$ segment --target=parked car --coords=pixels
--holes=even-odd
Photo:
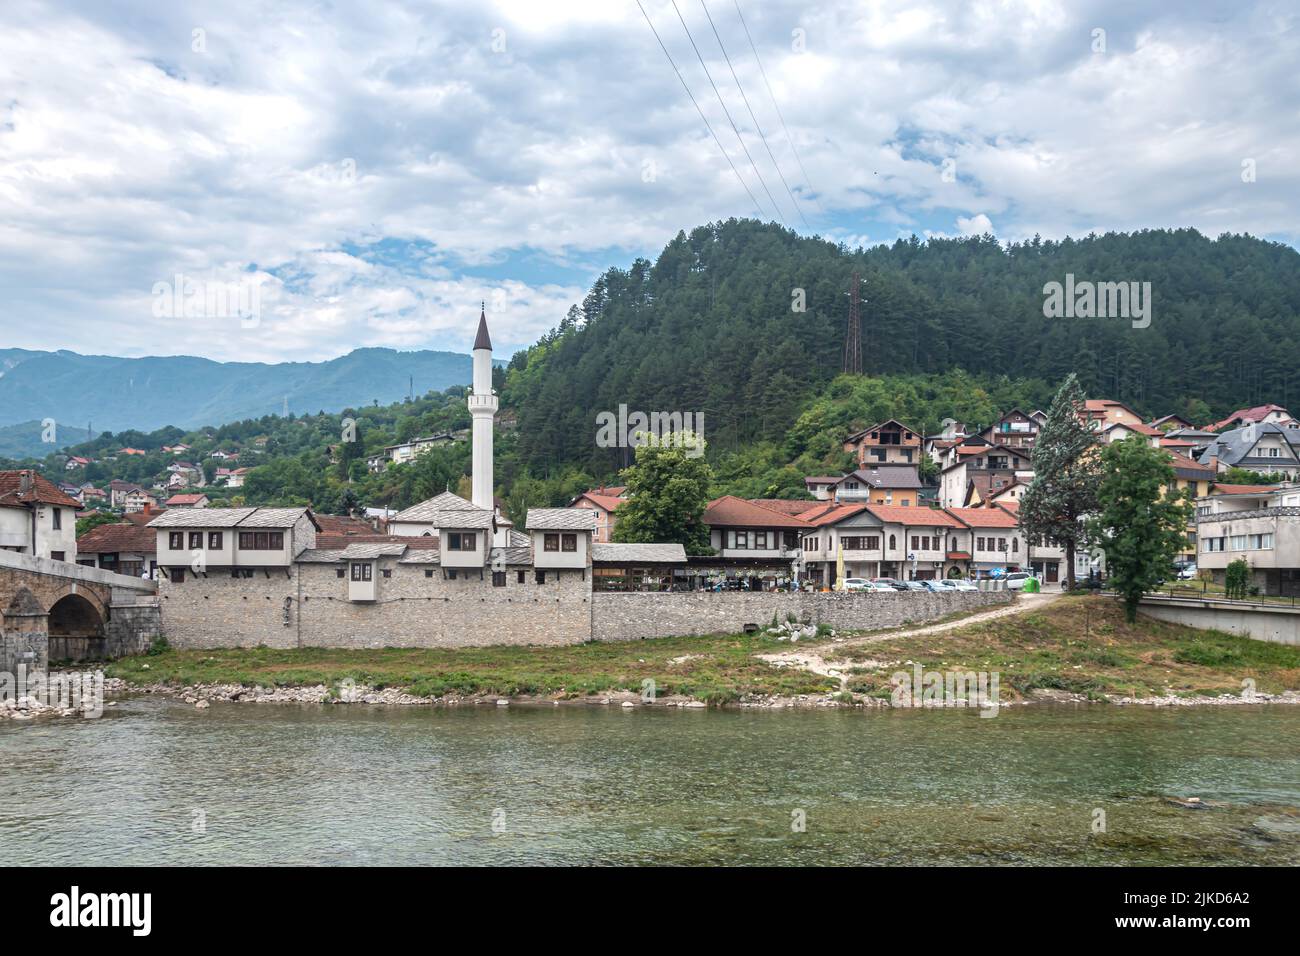
[[[896,589],[888,584],[876,581],[869,581],[868,584],[870,590],[878,592],[896,593]]]
[[[843,584],[845,590],[851,591],[870,590],[870,583],[866,579],[858,578],[845,578]]]
[[[872,583],[885,585],[895,590],[907,590],[907,587],[904,583],[892,578],[882,577],[871,579]]]
[[[1177,576],[1178,580],[1193,580],[1197,578],[1198,571],[1196,563],[1189,563],[1179,570]]]
[[[978,591],[979,589],[976,585],[968,581],[960,579],[949,579],[944,582],[945,587],[953,590],[962,591]]]
[[[918,582],[923,590],[931,592],[941,592],[948,589],[943,587],[940,581],[925,579],[920,579]]]
[[[901,582],[907,590],[914,591],[925,591],[929,590],[925,583],[919,580],[914,579]]]
[[[1029,572],[1010,572],[1005,576],[1006,588],[1010,590],[1020,590],[1024,588],[1026,582],[1031,579],[1037,580],[1036,576]]]

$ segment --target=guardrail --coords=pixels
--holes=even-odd
[[[1201,586],[1197,588],[1194,584],[1182,585],[1172,585],[1148,592],[1148,595],[1198,602],[1211,601],[1249,607],[1300,607],[1300,595],[1280,596],[1259,596],[1242,599],[1228,598],[1224,592],[1209,590],[1207,582],[1201,582]],[[1112,588],[1104,588],[1102,592],[1114,596],[1119,596]]]

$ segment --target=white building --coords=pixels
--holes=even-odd
[[[28,555],[75,563],[77,557],[75,527],[75,517],[78,503],[37,472],[30,470],[0,471],[0,549]]]
[[[1293,596],[1300,595],[1300,485],[1288,484],[1240,493],[1211,495],[1197,499],[1197,566],[1199,571],[1210,571],[1216,583],[1223,583],[1228,564],[1239,559],[1246,559],[1251,571],[1251,581],[1263,594]]]

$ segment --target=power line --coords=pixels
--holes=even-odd
[[[780,121],[788,143],[819,210],[825,215],[825,211],[817,197],[817,193],[797,151],[767,77],[757,50],[740,9],[738,0],[733,0],[739,17],[759,68],[764,83]]]
[[[756,129],[784,187],[792,202],[792,206],[804,224],[805,228],[811,228],[803,214],[794,195],[783,174],[745,92],[727,52],[719,33],[704,0],[700,0],[703,9],[742,98]]]
[[[737,178],[753,203],[760,216],[764,215],[760,205],[723,146],[712,127],[689,88],[685,80],[652,23],[640,1],[636,1],[660,46],[676,74],[684,89]]]
[[[675,0],[670,0],[697,57],[716,95],[724,113],[733,130],[763,189],[773,206],[777,219],[784,221],[779,209],[758,168],[751,156],[728,109],[717,88],[679,9]]]

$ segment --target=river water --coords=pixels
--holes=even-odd
[[[971,712],[785,712],[607,708],[593,706],[411,707],[214,704],[206,711],[158,697],[130,697],[95,720],[66,719],[0,723],[0,839],[34,864],[998,864],[1300,864],[1300,706],[1249,706],[1158,709],[1098,705],[1006,708],[990,720]],[[1166,802],[1165,796],[1197,796],[1218,806],[1191,811]]]

